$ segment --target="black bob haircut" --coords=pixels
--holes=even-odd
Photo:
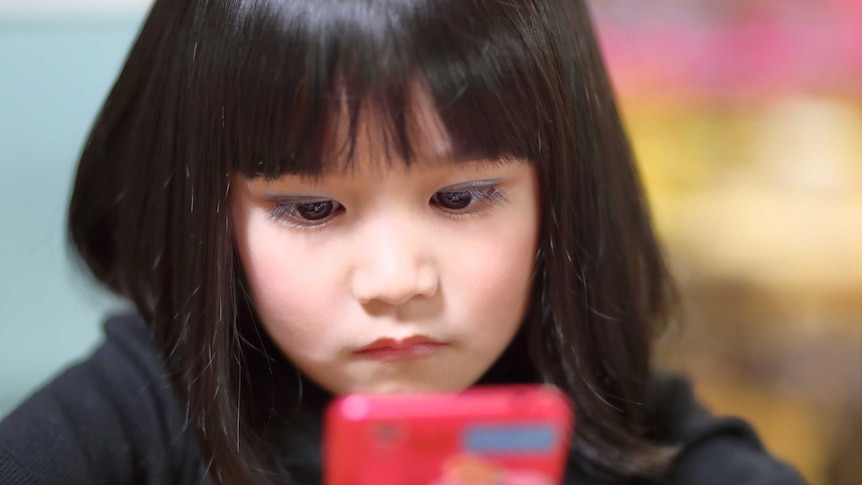
[[[398,160],[411,163],[411,86],[422,85],[458,155],[483,158],[518,157],[533,162],[539,174],[542,216],[531,303],[520,332],[487,380],[550,382],[562,388],[576,406],[578,422],[571,460],[597,482],[647,482],[659,476],[670,460],[670,452],[650,443],[646,422],[652,341],[667,319],[674,292],[650,223],[633,159],[601,59],[587,9],[582,0],[156,0],[92,131],[81,157],[70,206],[69,229],[73,245],[94,276],[109,289],[131,300],[151,327],[178,398],[185,407],[213,479],[226,483],[275,483],[288,480],[276,464],[276,448],[266,433],[272,417],[300,398],[295,371],[256,324],[233,243],[229,205],[231,175],[274,177],[284,173],[319,174],[323,169],[328,132],[345,108],[354,140],[362,107],[375,109]]]

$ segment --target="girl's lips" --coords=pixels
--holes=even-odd
[[[386,361],[411,359],[423,357],[431,355],[448,345],[448,344],[425,337],[409,337],[411,338],[400,340],[390,339],[386,338],[377,340],[353,353],[367,359]]]

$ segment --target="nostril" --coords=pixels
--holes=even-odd
[[[384,303],[388,305],[401,305],[413,299],[433,296],[437,292],[439,284],[437,272],[431,267],[404,268],[396,272],[375,272],[365,271],[355,273],[353,280],[353,297],[362,304],[369,304],[375,302]]]
[[[432,296],[437,292],[439,285],[439,274],[437,270],[430,265],[425,265],[419,272],[417,284],[417,294],[423,296],[428,297]]]

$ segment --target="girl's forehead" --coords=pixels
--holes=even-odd
[[[332,120],[326,145],[332,148],[324,155],[323,172],[337,172],[350,171],[359,165],[364,170],[388,170],[407,167],[415,162],[423,166],[430,166],[461,161],[464,157],[455,152],[450,134],[444,125],[430,95],[418,82],[413,82],[409,88],[410,98],[404,113],[404,134],[411,153],[411,160],[406,160],[397,148],[397,127],[393,126],[392,117],[381,107],[370,101],[361,102],[359,112],[352,118],[346,102],[341,103],[342,108]]]

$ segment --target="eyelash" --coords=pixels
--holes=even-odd
[[[284,202],[274,201],[274,205],[269,215],[271,221],[283,223],[289,226],[304,229],[315,229],[323,226],[327,224],[332,220],[332,216],[344,208],[342,205],[336,201],[328,199],[323,199],[319,200],[314,200],[290,202]],[[318,221],[306,219],[298,214],[300,206],[315,204],[317,203],[331,203],[335,206],[331,209],[331,213]]]
[[[288,225],[295,228],[311,230],[318,229],[330,223],[336,214],[345,208],[338,202],[330,199],[313,200],[308,200],[285,202],[275,200],[269,215],[270,220]],[[474,187],[461,190],[451,190],[435,192],[429,203],[438,207],[445,215],[458,219],[481,214],[489,207],[507,201],[505,195],[494,186]],[[318,221],[303,218],[298,213],[300,206],[313,204],[318,203],[330,203],[334,205],[330,214]],[[466,194],[471,198],[470,202],[463,209],[449,209],[440,205],[439,198],[442,194]]]
[[[461,218],[482,214],[488,207],[493,206],[506,201],[504,194],[498,190],[496,186],[490,186],[486,187],[474,187],[461,190],[444,191],[436,192],[430,201],[440,207],[439,198],[440,194],[468,194],[472,200],[467,206],[462,209],[449,209],[441,206],[441,210],[450,217]]]

